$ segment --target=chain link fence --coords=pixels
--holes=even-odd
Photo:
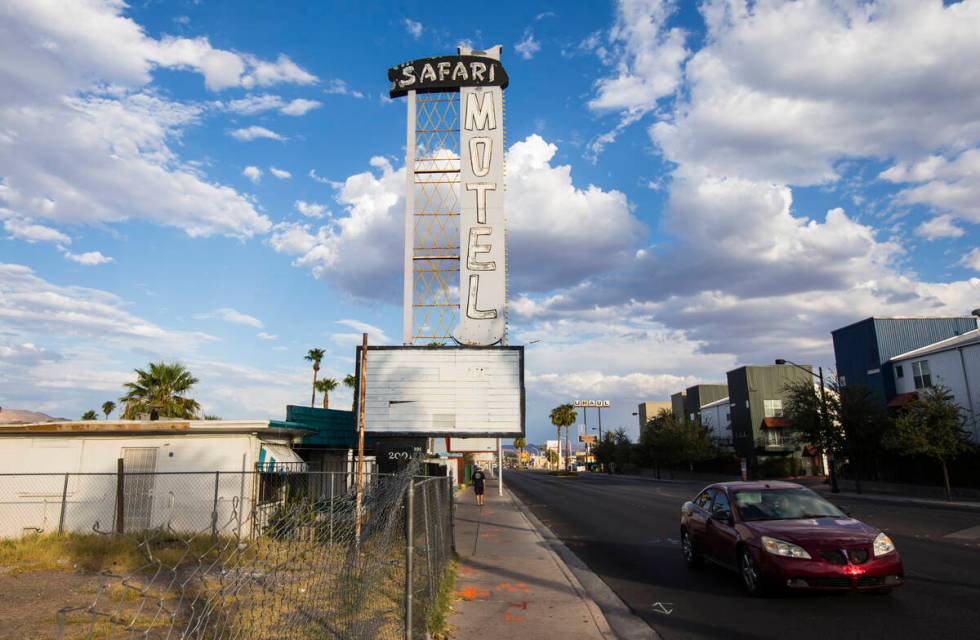
[[[305,639],[309,638],[378,639],[425,638],[451,562],[453,543],[453,489],[447,477],[419,477],[417,463],[394,475],[364,474],[360,496],[354,473],[315,472],[279,467],[273,472],[65,474],[0,474],[0,551],[22,545],[36,545],[36,556],[59,554],[75,560],[76,572],[90,579],[71,593],[42,593],[33,615],[51,618],[56,638]]]

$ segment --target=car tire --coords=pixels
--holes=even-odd
[[[685,561],[688,567],[700,567],[703,563],[703,558],[691,540],[687,530],[681,530],[681,546]]]
[[[759,571],[758,565],[748,547],[742,546],[738,553],[738,567],[739,573],[743,586],[750,596],[757,597],[765,596],[765,590],[761,575]]]

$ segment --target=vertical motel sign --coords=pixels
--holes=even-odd
[[[459,202],[459,235],[458,254],[441,256],[459,261],[459,319],[450,336],[460,344],[470,346],[494,345],[504,341],[506,328],[506,267],[504,193],[503,89],[508,86],[508,77],[500,62],[501,46],[485,51],[477,51],[460,47],[458,55],[420,59],[401,64],[388,70],[391,97],[407,96],[408,102],[408,140],[406,158],[407,174],[404,343],[410,345],[419,333],[414,325],[415,284],[413,260],[433,261],[431,254],[416,255],[415,189],[419,174],[432,173],[447,174],[458,170],[459,180],[444,188],[454,189]],[[444,163],[416,162],[416,104],[417,94],[458,92],[458,149],[426,149],[427,156],[459,159]],[[448,297],[446,279],[439,281]]]

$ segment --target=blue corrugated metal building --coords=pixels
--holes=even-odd
[[[894,397],[896,392],[892,366],[888,361],[893,357],[924,346],[959,335],[977,328],[977,318],[968,316],[963,317],[929,318],[868,318],[836,330],[832,332],[838,378],[846,385],[864,385],[871,389],[886,403]]]

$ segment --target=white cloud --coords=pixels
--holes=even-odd
[[[288,171],[274,167],[275,166],[269,166],[269,172],[277,178],[283,180],[292,178],[292,174]]]
[[[310,111],[323,105],[320,101],[298,98],[297,98],[284,105],[280,110],[281,114],[292,116],[299,116],[304,115]]]
[[[286,139],[279,134],[264,127],[253,125],[252,126],[236,129],[229,132],[229,136],[241,141],[252,141],[258,139],[269,139],[281,141]]]
[[[65,258],[80,264],[88,266],[93,266],[106,264],[114,262],[113,258],[104,255],[99,251],[94,251],[77,254],[66,251],[64,253]]]
[[[404,21],[404,25],[407,32],[416,40],[420,38],[423,32],[423,27],[422,23],[405,17]]]
[[[678,28],[668,28],[667,23],[675,8],[675,4],[666,0],[623,0],[618,4],[616,21],[608,34],[609,49],[598,45],[598,36],[583,46],[596,52],[602,60],[615,63],[611,74],[596,81],[595,86],[596,96],[589,101],[589,108],[598,111],[616,111],[621,113],[619,124],[611,131],[596,138],[590,145],[590,153],[598,154],[620,134],[624,128],[655,108],[658,100],[674,93],[682,80],[682,66],[689,53],[685,45],[685,32]]]
[[[309,202],[298,200],[293,204],[298,212],[307,217],[314,218],[322,218],[327,209],[325,205],[313,202]]]
[[[364,98],[364,94],[360,91],[352,90],[344,80],[340,79],[331,79],[326,84],[326,86],[323,93],[341,95],[345,95],[357,98]]]
[[[980,21],[979,3],[899,2],[840,3],[777,1],[750,5],[715,2],[705,4],[706,44],[686,65],[687,89],[672,117],[651,127],[653,139],[673,162],[701,164],[715,174],[804,185],[837,180],[836,162],[844,157],[920,158],[941,148],[956,151],[974,145],[980,134],[980,114],[971,103],[977,87],[977,72],[961,61],[980,58],[980,43],[974,26]]]
[[[362,344],[363,333],[368,333],[368,345],[386,345],[391,343],[390,339],[382,329],[374,325],[351,319],[343,319],[335,322],[354,330],[356,332],[339,332],[331,334],[331,340],[338,345],[348,347],[354,347]]]
[[[3,221],[4,229],[13,238],[23,240],[30,243],[43,242],[51,242],[65,245],[71,243],[71,239],[65,234],[53,228],[44,225],[36,224],[27,219],[16,217],[10,217]],[[0,209],[1,218],[4,210]]]
[[[244,115],[253,115],[276,109],[280,109],[284,107],[285,103],[281,97],[277,95],[267,94],[250,94],[243,98],[229,101],[225,107],[230,111]]]
[[[239,324],[261,329],[264,325],[259,319],[231,308],[220,308],[208,313],[194,314],[194,319],[215,319],[235,324]]]
[[[632,215],[627,197],[619,191],[605,191],[593,185],[582,188],[573,183],[570,166],[552,164],[558,148],[535,133],[512,145],[507,154],[508,180],[506,201],[508,216],[508,238],[512,286],[516,291],[543,290],[576,284],[584,278],[625,266],[646,234],[644,226]]]
[[[963,236],[965,232],[963,229],[955,225],[952,217],[947,215],[935,216],[930,220],[923,222],[917,226],[915,232],[929,240],[934,240],[944,238],[955,238]]]
[[[970,252],[963,256],[957,264],[974,270],[975,271],[980,272],[980,247],[975,247]]]
[[[529,27],[525,29],[522,39],[515,45],[515,49],[524,60],[531,60],[537,52],[541,49],[540,43],[534,37],[533,30]]]
[[[255,184],[259,183],[263,174],[262,170],[255,166],[250,166],[243,168],[242,174]]]
[[[281,96],[269,94],[251,94],[243,98],[227,102],[226,108],[230,111],[244,115],[253,115],[277,109],[282,115],[297,116],[304,115],[311,110],[323,105],[320,101],[298,98],[286,103]]]
[[[171,146],[184,129],[197,124],[204,107],[173,102],[145,88],[158,67],[192,70],[203,75],[207,86],[214,90],[239,84],[239,75],[252,64],[236,53],[213,49],[205,38],[149,38],[140,26],[123,15],[123,3],[30,3],[5,4],[0,11],[0,84],[4,87],[0,101],[0,169],[6,185],[5,206],[24,218],[68,224],[102,224],[138,218],[183,229],[192,236],[216,234],[245,237],[268,230],[270,223],[236,190],[209,181],[196,166],[181,161]]]
[[[96,344],[140,345],[151,347],[155,350],[182,349],[215,339],[205,333],[168,330],[132,314],[126,309],[127,305],[121,298],[103,290],[51,284],[38,276],[27,266],[0,262],[0,333],[31,333],[77,341],[94,340]]]
[[[265,332],[258,332],[257,337],[263,340],[272,341],[278,340],[278,335]]]
[[[314,169],[310,169],[308,173],[308,177],[317,182],[321,184],[329,184],[333,186],[334,182],[328,179],[318,175]]]
[[[939,155],[930,155],[916,163],[897,163],[879,176],[883,179],[895,183],[920,183],[916,186],[907,188],[898,193],[896,200],[901,203],[926,205],[950,218],[962,220],[975,224],[980,224],[980,149],[974,148],[968,150],[951,160]],[[936,226],[943,222],[933,221]]]
[[[317,83],[317,77],[298,66],[286,54],[280,54],[275,62],[264,61],[250,55],[243,56],[245,61],[249,64],[251,70],[241,78],[241,85],[248,89],[258,85],[263,87],[281,83],[290,83],[304,85]]]

